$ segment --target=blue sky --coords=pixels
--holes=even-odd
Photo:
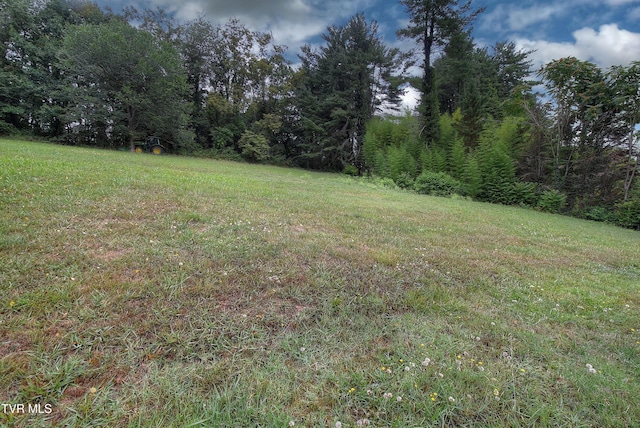
[[[568,56],[592,61],[603,67],[619,64],[626,65],[632,61],[640,59],[640,0],[549,0],[535,1],[473,0],[473,7],[485,6],[486,10],[476,21],[473,34],[478,44],[492,45],[497,41],[510,40],[516,42],[519,47],[537,50],[532,56],[536,68],[553,59]],[[380,0],[127,0],[96,0],[100,6],[109,6],[116,12],[121,11],[123,6],[132,5],[140,9],[160,7],[175,14],[180,21],[187,21],[203,14],[213,22],[223,23],[235,16],[246,26],[254,30],[269,31],[273,34],[277,43],[287,45],[291,56],[295,57],[301,45],[320,43],[319,35],[330,25],[344,23],[355,13],[364,12],[368,20],[375,19],[379,24],[385,40],[388,44],[408,48],[408,41],[397,41],[394,31],[404,26],[408,18],[400,1]]]

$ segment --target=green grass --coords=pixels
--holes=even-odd
[[[0,424],[12,426],[202,426],[239,427],[334,426],[352,427],[369,421],[372,426],[399,427],[450,426],[629,427],[640,422],[640,233],[599,223],[464,200],[427,197],[365,184],[344,176],[182,157],[144,155],[0,140],[0,402],[51,405],[52,413],[32,414],[0,412]]]

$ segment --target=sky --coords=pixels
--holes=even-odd
[[[554,59],[572,56],[593,62],[604,69],[614,65],[628,65],[633,61],[640,61],[640,0],[526,0],[516,1],[494,0],[472,0],[472,8],[486,7],[475,22],[472,34],[478,46],[491,46],[500,41],[513,41],[519,49],[536,51],[530,55],[534,71]],[[413,48],[411,41],[397,39],[395,31],[408,25],[408,14],[398,0],[133,0],[96,0],[100,6],[108,6],[117,14],[126,4],[141,9],[159,7],[172,14],[181,23],[203,16],[215,23],[223,24],[232,18],[238,18],[248,29],[273,33],[275,44],[287,45],[289,58],[294,62],[303,44],[317,45],[322,43],[321,34],[326,32],[328,26],[345,24],[355,13],[363,13],[367,19],[377,21],[381,36],[388,45],[406,50]]]
[[[520,48],[537,50],[531,57],[536,68],[554,59],[569,56],[591,61],[602,67],[614,65],[628,65],[631,61],[640,60],[640,0],[541,0],[535,1],[473,0],[472,7],[487,7],[474,24],[473,35],[478,45],[492,45],[498,41],[511,40]],[[290,55],[295,56],[304,43],[317,44],[321,42],[319,37],[330,25],[342,25],[354,14],[363,12],[368,20],[376,20],[386,44],[408,48],[410,43],[396,38],[395,31],[408,23],[408,17],[403,6],[396,0],[148,0],[97,0],[98,5],[111,7],[114,12],[120,12],[125,5],[131,5],[139,9],[160,7],[173,14],[180,21],[188,21],[202,15],[217,23],[223,23],[232,18],[237,18],[249,29],[273,33],[276,43],[288,46]]]

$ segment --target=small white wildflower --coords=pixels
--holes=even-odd
[[[431,360],[428,358],[424,358],[426,359],[422,362],[422,366],[426,367],[430,364]]]
[[[370,389],[369,389],[365,392],[369,395],[372,395],[373,393],[374,392]]]
[[[387,368],[386,371],[387,374],[391,374],[392,372],[390,368]]]
[[[383,395],[384,400],[385,399],[389,399],[393,397],[393,394],[389,392],[385,393]]]
[[[597,373],[596,369],[593,368],[589,368],[589,372],[593,374]]]
[[[453,403],[454,402],[456,401],[455,398],[454,398],[450,396],[449,398],[448,396],[448,400]]]
[[[404,371],[408,372],[409,370],[410,372],[410,367],[409,366],[405,366],[404,369]]]
[[[593,368],[592,367],[592,365],[590,364],[586,364],[586,367],[589,369]]]
[[[438,373],[438,377],[440,378],[444,378],[444,374],[440,373]]]
[[[292,420],[291,420],[288,425],[290,426],[288,427],[292,427],[295,426],[295,422]]]
[[[396,399],[397,402],[401,402],[402,401],[402,397],[401,396],[397,396]]]
[[[342,423],[339,421],[337,421],[335,425],[336,428],[342,428]]]

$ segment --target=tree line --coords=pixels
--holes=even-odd
[[[129,6],[118,14],[85,0],[0,0],[0,135],[32,135],[65,144],[131,149],[148,135],[159,136],[174,153],[219,157],[375,176],[416,192],[447,195],[455,193],[486,201],[527,206],[640,228],[640,185],[637,178],[639,148],[636,126],[640,121],[640,62],[603,69],[589,62],[571,58],[557,59],[536,72],[531,69],[530,52],[519,50],[513,42],[501,41],[489,47],[477,46],[472,36],[472,24],[484,10],[456,0],[401,0],[409,18],[408,25],[396,34],[416,49],[404,51],[387,46],[376,23],[357,13],[347,23],[326,28],[321,47],[303,46],[298,54],[299,64],[293,67],[285,46],[275,44],[271,34],[252,31],[234,19],[217,26],[203,17],[180,24],[161,9],[139,11]],[[420,91],[420,101],[415,111],[401,111],[402,93],[409,84]],[[408,70],[420,66],[422,74],[416,78]],[[535,93],[536,84],[545,86],[543,96]]]

